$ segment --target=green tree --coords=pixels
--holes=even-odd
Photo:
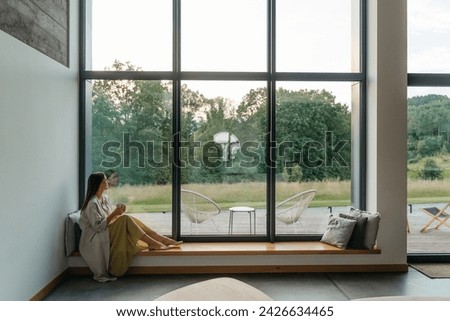
[[[442,95],[428,95],[426,96],[421,96],[410,98],[408,101],[408,134],[420,139],[429,136],[445,136],[449,131],[450,109],[450,98]]]
[[[172,111],[172,89],[169,82],[132,80],[100,80],[93,82],[93,140],[94,170],[104,170],[105,161],[104,148],[106,142],[119,142],[121,146],[108,150],[122,155],[121,164],[113,164],[120,173],[122,183],[137,184],[164,184],[170,182],[171,173]],[[249,91],[237,108],[228,100],[222,97],[208,98],[184,85],[181,88],[181,128],[180,139],[182,143],[181,160],[185,167],[181,169],[182,182],[216,182],[233,181],[258,179],[258,175],[266,171],[267,95],[267,88],[258,88]],[[348,179],[350,175],[350,113],[347,106],[337,103],[334,96],[327,91],[309,90],[292,91],[281,89],[277,91],[276,130],[280,154],[277,159],[279,172],[287,171],[294,180]],[[214,134],[223,131],[229,132],[237,136],[241,144],[250,142],[252,150],[251,155],[259,161],[247,167],[239,165],[247,161],[248,154],[238,153],[234,159],[212,164],[207,163],[208,157],[221,159],[223,151],[212,143]],[[115,61],[111,69],[117,71],[135,71],[141,70],[132,64]],[[205,144],[213,149],[204,150]]]
[[[450,143],[450,98],[444,95],[427,95],[408,98],[408,160],[412,162],[417,160],[417,157],[426,156],[433,156],[437,154],[443,149],[446,144]]]
[[[170,181],[170,154],[169,144],[172,139],[172,108],[170,86],[159,81],[107,80],[100,80],[93,83],[92,127],[93,169],[104,171],[112,166],[120,172],[121,183],[136,184],[147,184],[152,183],[163,184]],[[115,61],[111,70],[120,71],[136,71],[140,69],[128,63],[123,63]],[[111,154],[118,155],[119,163],[110,161],[105,155],[105,149]]]
[[[292,167],[285,167],[282,174],[283,178],[286,182],[301,182],[303,177],[302,170],[300,166],[300,165],[297,164]]]
[[[306,90],[292,91],[281,89],[277,91],[276,128],[277,142],[280,154],[278,166],[282,172],[286,166],[300,166],[303,180],[350,179],[350,121],[350,113],[347,106],[336,102],[334,97],[331,93],[324,90]]]
[[[419,175],[420,178],[427,180],[439,180],[443,179],[443,171],[437,164],[435,160],[430,158],[431,159],[426,159],[423,166],[420,170]]]
[[[438,154],[441,150],[443,145],[441,137],[431,136],[427,136],[423,139],[419,141],[418,141],[416,146],[418,154],[424,157],[427,156],[434,156]]]

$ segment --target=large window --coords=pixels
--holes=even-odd
[[[153,0],[83,0],[82,5],[83,23],[81,31],[83,50],[81,69],[82,110],[81,115],[82,150],[81,187],[85,187],[85,178],[91,171],[105,171],[111,178],[110,196],[114,201],[128,203],[129,214],[138,216],[161,233],[186,240],[302,240],[319,239],[326,229],[329,214],[348,210],[349,205],[364,208],[365,164],[364,150],[359,142],[365,140],[365,57],[365,0]]]
[[[423,208],[435,208],[442,209],[448,202],[448,194],[450,178],[450,44],[450,27],[447,22],[450,15],[450,2],[443,0],[408,0],[408,7],[408,156],[408,219],[409,223],[408,244],[408,253],[414,256],[427,255],[440,255],[450,253],[445,245],[450,235],[450,229],[443,224],[437,229],[439,221],[434,221],[429,225],[431,218]]]

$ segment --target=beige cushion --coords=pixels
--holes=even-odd
[[[221,277],[192,284],[170,292],[157,298],[155,301],[273,301],[270,297],[256,288],[236,279],[225,277]]]
[[[340,248],[345,250],[352,234],[354,228],[357,222],[353,219],[348,219],[341,217],[335,217],[332,215],[330,215],[329,222],[327,228],[320,241]]]

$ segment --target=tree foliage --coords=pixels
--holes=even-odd
[[[172,99],[173,91],[170,82],[131,80],[99,80],[92,83],[92,149],[94,170],[117,169],[122,184],[166,184],[171,182],[173,155],[172,147],[173,135],[172,131],[173,113]],[[208,183],[264,180],[267,169],[266,158],[268,115],[267,88],[256,88],[249,91],[237,107],[228,99],[221,97],[207,98],[202,94],[183,85],[181,89],[181,126],[180,139],[181,143],[180,158],[182,183]],[[277,172],[288,181],[335,179],[350,179],[350,113],[348,106],[338,103],[331,93],[324,90],[291,90],[279,89],[276,94],[277,102],[275,113],[276,118]],[[238,137],[240,146],[238,152],[226,159],[223,145],[213,142],[214,135],[219,132],[228,132]],[[117,71],[140,71],[135,65],[116,61],[110,69]]]
[[[443,179],[443,169],[439,167],[434,159],[426,159],[423,166],[420,171],[419,173],[419,177],[426,180],[439,180]]]
[[[350,179],[350,163],[351,119],[348,107],[337,102],[332,94],[324,90],[308,90],[290,91],[282,89],[277,91],[276,130],[277,141],[281,147],[279,161],[285,164],[279,164],[280,168],[299,165],[302,169],[302,180],[345,179]]]
[[[428,95],[415,97],[408,99],[408,149],[410,159],[425,157],[434,156],[448,149],[450,141],[450,98],[443,95]]]

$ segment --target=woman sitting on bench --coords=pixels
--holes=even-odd
[[[79,224],[82,231],[80,241],[80,253],[93,273],[95,281],[104,282],[113,281],[127,271],[133,257],[142,250],[165,250],[179,246],[183,242],[179,242],[159,234],[148,227],[138,219],[124,214],[126,210],[125,204],[117,204],[114,209],[109,198],[104,192],[110,187],[104,172],[96,172],[89,176],[86,196],[81,211]]]

